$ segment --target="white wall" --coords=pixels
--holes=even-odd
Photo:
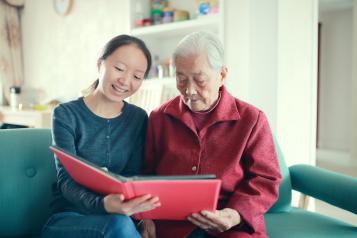
[[[277,87],[276,83],[277,75],[277,0],[263,1],[255,0],[245,1],[247,0],[226,1],[225,16],[225,30],[226,34],[225,38],[226,58],[229,73],[226,83],[232,94],[239,98],[248,102],[264,110],[270,121],[270,125],[273,131],[276,131],[276,109]]]
[[[278,78],[277,135],[279,139],[286,157],[288,164],[304,163],[315,164],[316,144],[316,94],[317,90],[316,86],[317,82],[317,44],[318,2],[309,0],[280,0],[278,12]]]
[[[32,92],[29,97],[34,101],[41,102],[45,102],[51,99],[57,98],[65,101],[77,97],[82,89],[90,85],[96,78],[96,60],[103,46],[111,37],[128,32],[129,21],[127,1],[108,0],[104,1],[100,0],[73,1],[72,11],[66,16],[60,16],[56,14],[53,8],[52,1],[43,0],[27,1],[21,18],[24,55],[25,77],[26,92]],[[29,87],[34,88],[29,91]]]
[[[352,91],[354,92],[352,96],[352,118],[353,126],[351,129],[352,133],[351,138],[352,136],[351,143],[351,158],[355,161],[357,161],[357,124],[356,126],[357,118],[357,66],[357,44],[355,43],[353,46],[353,60],[352,64],[353,64],[352,70],[353,68],[352,77]],[[357,42],[357,0],[354,0],[353,11],[353,42],[356,42]]]
[[[225,83],[233,95],[244,100],[249,101],[249,86],[251,74],[250,63],[251,52],[250,51],[251,40],[250,31],[251,4],[249,0],[225,0],[225,16],[224,23],[225,21],[224,29],[225,35],[224,39],[225,51],[225,58],[228,69],[228,76]]]
[[[322,25],[321,29],[320,50],[320,80],[319,131],[318,148],[322,149],[337,150],[349,152],[350,148],[351,130],[352,123],[351,119],[352,113],[352,54],[353,20],[352,9],[344,9],[346,10],[329,11],[320,13],[319,20]]]
[[[316,89],[317,59],[317,24],[318,6],[316,0],[271,0],[267,1],[251,0],[226,0],[226,6],[225,35],[226,58],[229,69],[229,76],[226,84],[233,94],[261,108],[268,116],[273,131],[277,136],[285,156],[288,165],[300,163],[315,164],[316,114]]]
[[[258,107],[263,109],[270,121],[270,125],[273,131],[277,132],[277,111],[278,83],[277,79],[278,73],[278,6],[278,0],[260,1],[262,0],[252,0],[251,19],[251,56],[250,60],[251,70],[251,74],[249,92],[249,98],[250,102]]]

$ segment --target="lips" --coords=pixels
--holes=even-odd
[[[185,100],[186,102],[190,102],[189,101],[193,103],[197,102],[198,101],[200,100],[197,98],[190,98],[186,97]]]
[[[200,100],[196,99],[192,99],[191,101],[191,99],[187,99],[185,102],[185,104],[190,105],[196,105],[200,103]]]
[[[113,88],[115,92],[120,93],[120,94],[128,92],[128,90],[118,85],[112,85],[112,89]]]

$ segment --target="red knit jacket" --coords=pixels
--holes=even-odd
[[[238,211],[242,219],[241,224],[217,235],[217,237],[237,238],[252,237],[267,237],[264,222],[264,213],[277,201],[279,185],[281,178],[278,162],[271,131],[266,117],[262,111],[242,101],[235,98],[222,86],[221,91],[221,98],[217,106],[209,115],[210,117],[203,128],[197,133],[190,111],[179,96],[167,102],[152,112],[150,116],[145,147],[145,164],[146,172],[161,175],[171,175],[214,174],[222,180],[218,209],[227,208],[232,208]],[[156,228],[158,237],[167,238],[183,238],[190,234],[196,227],[189,222],[167,221],[156,221]]]

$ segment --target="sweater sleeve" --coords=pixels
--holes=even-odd
[[[237,228],[247,230],[255,233],[255,228],[262,221],[264,213],[271,207],[278,197],[278,192],[281,176],[274,144],[271,131],[267,120],[263,112],[259,112],[258,118],[249,138],[243,155],[244,177],[244,181],[238,185],[235,191],[231,197],[227,205],[228,208],[236,209],[239,213],[242,219],[242,223]]]
[[[78,184],[73,180],[59,161],[55,156],[56,167],[57,173],[57,185],[65,199],[77,207],[82,211],[86,213],[91,213],[102,214],[106,213],[105,208],[104,210],[103,196],[94,193]],[[74,121],[69,112],[65,110],[61,105],[55,109],[53,113],[52,124],[52,128],[53,144],[73,154],[77,154],[75,145],[76,135],[75,130],[72,125]]]

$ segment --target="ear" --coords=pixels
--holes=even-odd
[[[221,80],[222,85],[228,73],[228,70],[226,66],[223,66],[221,69],[220,73],[221,79]]]
[[[97,61],[97,69],[99,73],[101,67],[102,61],[103,60],[99,59]]]

